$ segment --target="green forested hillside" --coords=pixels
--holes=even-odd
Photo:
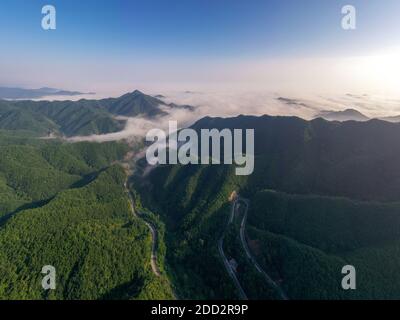
[[[12,137],[5,135],[0,139],[0,191],[1,208],[0,217],[7,214],[23,205],[33,204],[37,202],[49,200],[60,191],[73,186],[83,184],[89,177],[108,165],[113,161],[121,158],[127,150],[126,144],[118,143],[92,144],[88,143],[66,144],[55,142],[48,142],[25,138]]]
[[[24,110],[15,106],[8,102],[0,101],[0,128],[7,130],[15,130],[24,129],[43,134],[47,133],[49,130],[53,131],[57,130],[57,125],[43,114],[36,113],[29,110]]]
[[[125,174],[120,167],[111,167],[100,174],[98,178],[83,188],[67,190],[60,193],[49,203],[39,208],[23,211],[10,220],[0,231],[0,245],[2,249],[0,256],[0,263],[2,276],[0,282],[0,297],[8,299],[39,299],[43,298],[58,299],[136,298],[150,296],[157,298],[167,298],[169,293],[162,289],[148,267],[151,244],[150,235],[145,225],[132,215],[124,188]],[[53,265],[57,271],[57,290],[45,292],[41,287],[41,268],[45,265]]]
[[[177,287],[179,297],[184,298],[215,299],[236,298],[235,289],[226,273],[217,249],[217,241],[224,230],[230,207],[227,201],[231,191],[240,187],[244,179],[235,177],[233,168],[228,166],[199,166],[195,165],[183,166],[178,165],[174,166],[161,166],[155,170],[144,185],[140,185],[141,179],[137,179],[136,186],[141,192],[143,203],[160,215],[166,226],[167,261],[170,267],[174,283]],[[152,186],[149,190],[149,179]]]
[[[387,244],[399,239],[400,233],[400,202],[394,203],[362,202],[343,198],[331,197],[291,195],[272,191],[261,191],[251,198],[252,204],[249,215],[249,222],[261,229],[287,236],[301,242],[328,252],[344,252],[360,248]]]
[[[291,299],[396,299],[400,297],[399,259],[400,245],[400,170],[397,164],[400,159],[400,125],[379,121],[335,123],[319,119],[308,122],[297,118],[241,117],[229,119],[202,119],[193,128],[255,128],[255,170],[251,176],[235,176],[235,166],[218,165],[161,165],[149,171],[144,160],[137,162],[136,173],[130,184],[136,206],[143,215],[139,220],[131,214],[124,184],[127,176],[117,164],[128,151],[125,143],[80,143],[72,144],[34,138],[29,132],[0,130],[0,246],[5,249],[0,253],[0,292],[0,298],[86,298],[91,299],[108,298],[173,298],[172,289],[165,276],[170,278],[179,298],[220,299],[239,297],[224,266],[216,244],[224,232],[224,252],[238,263],[238,277],[250,299],[280,298],[260,276],[241,248],[239,233],[241,218],[236,217],[232,226],[226,230],[226,223],[231,211],[230,196],[234,190],[250,201],[246,234],[249,247],[259,263]],[[59,288],[47,296],[40,289],[40,265],[53,264],[57,267],[58,260],[60,264]],[[156,244],[161,277],[153,276],[150,266],[151,237],[148,228],[141,219],[145,219],[157,227],[159,237]],[[341,287],[342,267],[348,264],[354,265],[357,272],[357,291],[344,291]]]
[[[0,107],[0,112],[3,113],[0,119],[0,128],[7,129],[21,129],[30,130],[40,135],[44,135],[51,132],[67,136],[80,135],[86,135],[113,132],[123,129],[123,122],[117,120],[94,100],[90,104],[83,101],[56,101],[52,102],[46,101],[17,101],[1,102]],[[12,112],[4,113],[6,107],[11,108]]]
[[[114,98],[104,99],[99,102],[105,106],[108,111],[113,114],[130,117],[139,115],[147,117],[152,117],[162,115],[166,115],[168,109],[185,109],[190,111],[194,111],[194,107],[189,105],[180,105],[173,103],[167,103],[160,99],[162,96],[153,96],[147,95],[138,90],[126,94],[118,98]]]
[[[121,166],[111,164],[123,158],[127,151],[127,146],[123,143],[79,143],[73,144],[31,139],[23,133],[17,133],[13,136],[3,130],[0,141],[0,248],[0,299],[159,299],[174,298],[170,286],[165,278],[153,275],[150,265],[151,245],[151,236],[144,222],[133,215],[124,185],[127,177]],[[41,288],[42,270],[43,265],[53,265],[57,270],[57,288],[53,291],[46,291]]]
[[[146,204],[162,215],[167,227],[167,239],[172,252],[167,255],[174,270],[180,274],[196,274],[176,281],[183,297],[237,297],[228,277],[216,250],[218,237],[221,233],[229,212],[228,196],[235,189],[250,202],[249,220],[246,233],[253,252],[259,261],[287,293],[290,299],[341,299],[400,298],[400,284],[396,271],[400,265],[398,257],[400,197],[400,125],[376,120],[365,122],[330,122],[320,119],[310,121],[289,117],[262,117],[241,116],[234,118],[204,118],[192,126],[197,130],[204,128],[255,129],[255,171],[248,177],[236,177],[232,166],[160,166],[154,169],[141,180],[141,193],[147,199]],[[342,266],[353,263],[357,271],[357,291],[345,291],[341,288]],[[224,243],[227,253],[238,255],[237,234],[228,237],[230,243]],[[246,288],[259,298],[267,294],[258,291],[261,287],[254,281],[256,288]],[[239,270],[246,270],[245,261],[239,257]],[[240,274],[238,278],[249,279],[251,274]],[[268,189],[277,191],[262,191]]]
[[[400,203],[389,203],[360,202],[347,199],[330,197],[292,195],[271,191],[261,191],[252,198],[249,216],[249,236],[260,261],[276,278],[281,280],[284,288],[292,298],[318,298],[341,299],[348,298],[371,299],[398,299],[400,295],[400,277],[396,271],[400,264],[399,252],[400,246],[400,215]],[[344,292],[341,288],[341,268],[346,264],[354,265],[357,272],[357,290]]]
[[[133,116],[142,115],[153,116],[167,114],[159,108],[166,105],[162,100],[145,94],[137,90],[135,91],[124,95],[117,99],[112,99],[102,100],[105,102],[108,111],[114,114],[125,116]]]
[[[29,130],[38,135],[46,135],[50,132],[54,134],[69,136],[99,134],[114,132],[121,130],[125,126],[125,121],[115,117],[118,116],[133,117],[137,116],[152,117],[168,114],[161,108],[184,108],[192,111],[191,106],[181,106],[174,104],[167,104],[161,100],[145,94],[137,90],[117,98],[112,98],[97,100],[61,101],[8,101],[0,100],[0,129],[15,130]]]
[[[118,131],[124,127],[125,121],[115,116],[153,116],[165,113],[159,109],[161,105],[173,108],[159,100],[137,91],[114,99],[69,101],[0,101],[0,274],[0,299],[173,299],[174,295],[164,269],[165,244],[161,235],[157,242],[159,264],[161,276],[154,275],[150,263],[152,241],[150,232],[144,221],[133,215],[125,188],[126,174],[116,163],[121,162],[128,150],[128,145],[123,142],[95,143],[65,143],[57,139],[39,139],[38,136],[65,136],[99,134]],[[48,292],[43,290],[40,281],[43,276],[40,272],[44,265],[54,265],[57,271],[57,290]]]
[[[194,129],[207,128],[215,128],[220,129],[229,128],[244,129],[249,128],[255,130],[255,172],[249,177],[248,190],[250,194],[263,189],[273,189],[298,194],[315,194],[341,196],[361,200],[396,201],[400,199],[400,134],[400,124],[376,120],[361,122],[350,121],[346,122],[330,122],[320,119],[309,121],[294,117],[246,116],[240,116],[233,118],[205,118],[199,121],[194,125]]]

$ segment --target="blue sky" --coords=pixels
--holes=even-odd
[[[335,59],[364,55],[400,45],[400,0],[302,0],[148,0],[144,1],[100,0],[28,0],[2,0],[0,4],[0,36],[1,42],[0,85],[15,85],[32,86],[53,85],[93,89],[96,80],[105,87],[107,81],[115,87],[131,84],[199,82],[208,82],[204,69],[210,69],[211,81],[228,81],[233,67],[244,70],[247,66],[262,61],[264,66],[270,61],[275,61],[330,58]],[[41,29],[41,7],[47,4],[53,4],[57,10],[57,31],[45,31]],[[341,7],[346,4],[353,4],[357,10],[357,30],[345,31],[341,29]],[[224,77],[216,73],[227,73]],[[261,77],[253,76],[252,81]]]

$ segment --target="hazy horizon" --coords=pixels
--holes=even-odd
[[[18,10],[22,0],[5,3],[0,18],[0,38],[8,44],[0,54],[0,86],[32,88],[51,87],[67,90],[96,93],[92,95],[44,97],[33,100],[62,100],[97,99],[120,96],[137,89],[149,95],[163,94],[168,102],[197,106],[194,112],[175,110],[167,116],[181,122],[182,126],[190,124],[203,116],[271,115],[294,116],[311,119],[324,110],[340,111],[351,107],[370,117],[398,116],[400,112],[400,96],[398,92],[400,69],[400,38],[397,31],[400,27],[396,13],[400,8],[399,1],[355,0],[351,3],[356,11],[356,30],[344,30],[342,26],[342,9],[346,1],[330,1],[306,0],[301,3],[294,0],[253,1],[249,3],[241,0],[221,1],[171,1],[167,3],[160,0],[144,3],[140,1],[62,1],[56,0],[51,3],[56,8],[57,30],[43,30],[41,26],[43,1],[34,0],[24,4],[23,12]],[[84,138],[107,140],[143,133],[158,122],[138,118],[129,120],[124,132]],[[279,101],[279,97],[297,100],[294,104]],[[6,12],[15,12],[11,19]]]
[[[163,94],[163,102],[196,106],[194,111],[189,112],[184,109],[177,109],[161,108],[168,114],[150,119],[145,117],[137,117],[127,118],[126,128],[119,132],[97,135],[70,137],[69,141],[112,141],[137,137],[143,137],[151,128],[159,128],[164,130],[168,129],[168,120],[176,120],[180,127],[188,127],[198,120],[206,116],[215,117],[235,117],[239,115],[247,115],[260,116],[264,115],[277,116],[294,116],[308,120],[314,119],[324,111],[342,111],[346,109],[355,109],[370,118],[380,118],[400,115],[400,100],[377,96],[348,94],[331,96],[283,94],[276,92],[236,92],[232,91],[218,92],[178,92],[158,92],[150,94]]]
[[[100,97],[113,96],[137,89],[147,92],[182,91],[278,91],[308,94],[367,94],[385,96],[397,96],[400,70],[400,39],[397,32],[400,27],[396,14],[400,8],[399,1],[352,1],[357,13],[357,30],[343,30],[341,25],[343,1],[328,1],[307,0],[300,3],[294,0],[274,1],[253,1],[251,5],[244,1],[190,1],[182,3],[155,1],[145,3],[137,1],[51,1],[57,11],[57,29],[45,31],[41,27],[43,1],[35,0],[28,2],[18,0],[6,2],[0,14],[0,37],[6,44],[0,54],[0,86],[36,88],[46,86],[85,92],[96,92]],[[19,9],[23,2],[24,10]]]

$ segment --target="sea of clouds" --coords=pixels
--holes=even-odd
[[[277,92],[245,92],[225,91],[215,92],[188,91],[184,92],[168,92],[162,93],[162,100],[168,103],[172,102],[177,104],[194,106],[196,110],[192,111],[185,109],[173,109],[166,107],[160,107],[169,114],[150,119],[144,117],[124,118],[127,126],[120,132],[98,135],[71,137],[69,141],[112,141],[124,139],[133,140],[144,137],[149,130],[156,128],[167,130],[169,120],[177,121],[180,127],[187,127],[205,116],[216,117],[234,117],[240,115],[247,115],[296,116],[308,120],[318,117],[320,111],[340,111],[351,108],[356,110],[371,118],[375,118],[400,115],[400,99],[362,94],[324,95],[313,95],[305,96],[297,94],[281,94]]]

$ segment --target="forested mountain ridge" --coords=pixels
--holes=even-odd
[[[0,282],[0,298],[5,299],[153,299],[171,298],[172,296],[165,284],[152,274],[149,264],[151,241],[146,225],[131,214],[126,194],[123,187],[125,175],[121,168],[111,167],[104,171],[92,182],[82,188],[63,191],[47,204],[38,208],[22,211],[8,221],[0,230],[0,242],[2,249],[0,256],[0,263],[2,275]],[[57,271],[57,286],[55,290],[46,291],[40,286],[43,275],[39,272],[43,266],[51,264]]]
[[[284,289],[292,299],[398,299],[400,295],[400,277],[396,271],[399,265],[400,236],[399,232],[400,220],[400,202],[386,203],[359,201],[343,198],[308,195],[294,195],[268,190],[264,190],[257,193],[252,199],[249,215],[249,241],[261,264],[275,279],[279,280]],[[340,270],[346,265],[353,265],[357,272],[357,290],[342,291],[341,284],[343,276]]]
[[[16,142],[14,138],[3,136],[0,140],[0,182],[5,193],[0,195],[2,209],[0,216],[5,215],[23,205],[48,200],[60,191],[75,185],[84,184],[90,177],[113,161],[122,157],[127,152],[127,146],[121,143],[91,144],[87,143],[67,144],[30,140],[23,142]]]
[[[127,116],[154,117],[164,115],[168,109],[190,107],[164,103],[157,99],[136,91],[120,98],[97,100],[63,101],[0,101],[0,245],[2,249],[0,255],[0,299],[173,299],[174,295],[164,270],[163,251],[158,252],[157,262],[162,274],[154,275],[151,270],[151,260],[153,241],[149,230],[144,221],[133,214],[126,187],[127,174],[118,163],[124,164],[130,147],[125,141],[100,143],[79,142],[70,144],[63,139],[40,139],[44,136],[67,136],[96,134],[118,131],[124,127],[125,120],[116,116]],[[57,274],[57,289],[53,291],[44,291],[41,285],[42,267],[46,265],[55,266]],[[155,246],[164,248],[161,230]]]
[[[400,124],[387,122],[379,120],[372,120],[364,122],[349,121],[343,122],[331,122],[320,119],[309,121],[294,117],[246,116],[240,116],[235,118],[203,118],[193,125],[194,129],[207,128],[230,128],[243,129],[250,128],[255,130],[255,171],[249,178],[248,186],[252,188],[281,190],[289,193],[314,194],[342,196],[362,200],[395,201],[400,199],[400,134]]]
[[[134,92],[126,94],[118,98],[102,99],[99,103],[104,105],[109,112],[116,115],[127,116],[132,116],[143,115],[148,117],[152,117],[167,114],[168,109],[178,109],[182,108],[190,111],[194,111],[194,107],[187,105],[179,105],[172,103],[167,103],[159,98],[144,94],[138,90],[135,90]]]
[[[339,111],[328,111],[330,110],[322,111],[316,115],[316,117],[320,117],[329,121],[341,121],[339,122],[352,120],[355,121],[365,121],[370,120],[369,118],[360,112],[354,109],[345,109],[347,110]]]
[[[258,262],[284,290],[290,299],[396,299],[400,297],[400,281],[396,271],[400,265],[400,216],[400,168],[400,125],[379,120],[335,122],[318,119],[308,121],[293,117],[241,116],[233,118],[203,118],[191,126],[195,129],[255,129],[255,170],[251,176],[236,176],[233,165],[161,165],[148,172],[145,158],[137,161],[135,175],[126,185],[127,175],[118,164],[130,150],[125,142],[93,143],[67,143],[56,140],[36,139],[30,132],[0,130],[0,243],[0,270],[4,275],[0,280],[0,298],[7,299],[174,299],[170,281],[180,298],[216,299],[238,298],[237,294],[218,252],[217,245],[231,212],[230,200],[233,190],[249,200],[246,240]],[[229,258],[236,257],[240,281],[245,281],[244,288],[251,299],[279,299],[270,288],[260,285],[260,280],[240,248],[239,234],[232,229],[227,232],[223,247]],[[125,185],[130,187],[137,206],[159,230],[158,246],[160,254],[163,277],[157,277],[151,272],[150,260],[152,244],[149,229],[131,211]],[[41,266],[53,263],[59,270],[60,277],[57,289],[48,294],[40,288]],[[355,265],[357,272],[357,291],[341,290],[342,267],[347,264]]]
[[[192,106],[181,106],[172,103],[168,104],[161,100],[136,90],[134,92],[126,94],[118,98],[110,98],[98,100],[60,101],[32,101],[28,100],[18,101],[10,101],[0,100],[0,129],[15,130],[29,130],[40,135],[45,135],[50,133],[68,136],[81,135],[102,134],[120,131],[124,128],[125,120],[117,118],[118,116],[131,117],[141,116],[150,118],[167,114],[169,109],[184,108],[188,110],[193,110]]]
[[[380,299],[400,297],[400,283],[395,270],[400,264],[398,257],[400,185],[400,125],[377,120],[363,121],[330,122],[322,119],[308,121],[294,117],[241,116],[233,118],[203,118],[192,126],[196,129],[255,129],[255,172],[247,177],[235,176],[233,168],[229,166],[169,165],[158,166],[142,178],[137,177],[137,185],[147,205],[161,214],[170,232],[168,245],[172,251],[168,259],[180,274],[196,273],[197,277],[185,277],[177,280],[183,297],[196,297],[217,298],[235,295],[234,289],[229,287],[230,279],[224,278],[224,269],[221,259],[216,253],[217,243],[229,214],[229,195],[235,190],[249,199],[249,225],[247,229],[247,237],[251,248],[261,264],[285,290],[291,299]],[[342,267],[347,264],[354,264],[357,270],[359,291],[346,291],[341,290]],[[228,246],[225,252],[234,252]],[[157,192],[155,188],[162,188],[163,192]],[[239,272],[246,269],[239,265]],[[208,270],[204,276],[202,270]],[[265,298],[267,293],[259,296]]]
[[[151,271],[150,263],[151,247],[151,237],[146,225],[132,213],[125,185],[127,177],[123,167],[115,163],[123,160],[128,150],[128,145],[122,142],[94,143],[67,143],[35,139],[22,132],[14,131],[1,131],[0,137],[0,245],[2,249],[0,253],[0,299],[164,299],[173,298],[172,292],[164,277],[155,277]],[[57,277],[57,288],[48,292],[41,287],[42,269],[46,264],[56,267]]]

